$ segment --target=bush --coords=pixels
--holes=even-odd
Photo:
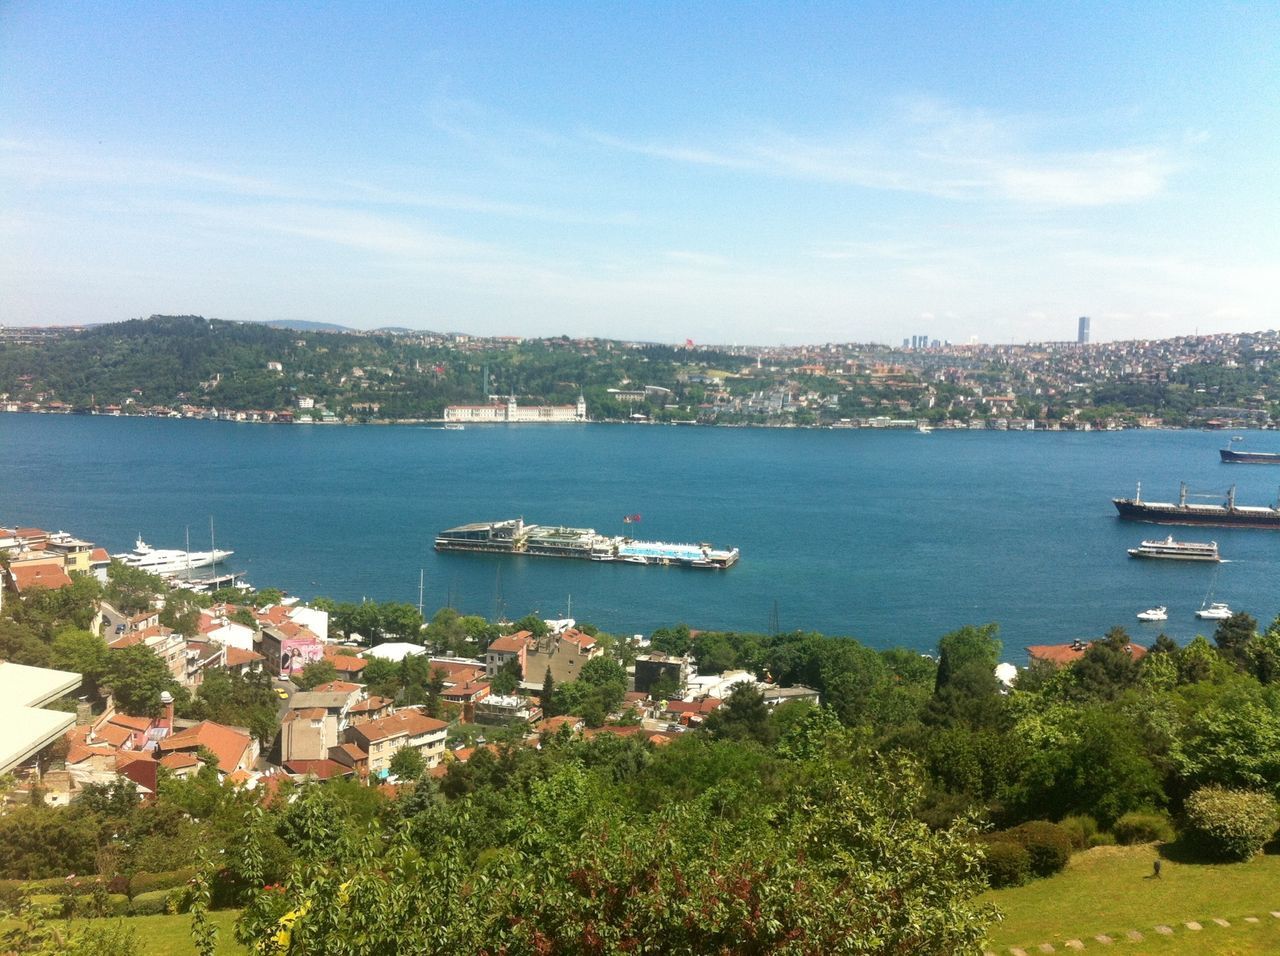
[[[157,890],[167,890],[188,884],[195,876],[195,867],[185,867],[176,870],[154,873],[140,873],[133,876],[129,883],[129,893],[134,897]]]
[[[1189,833],[1192,839],[1205,854],[1215,859],[1230,861],[1247,861],[1264,846],[1277,830],[1277,808],[1275,799],[1267,793],[1208,786],[1196,790],[1186,801],[1185,810]]]
[[[1068,836],[1074,850],[1082,850],[1090,846],[1090,840],[1098,831],[1097,823],[1092,817],[1084,815],[1066,817],[1058,824]]]
[[[167,906],[170,890],[153,890],[134,896],[130,907],[131,915],[157,915],[168,912]]]
[[[1045,877],[1061,871],[1065,866],[1070,856],[1072,845],[1070,837],[1062,827],[1047,821],[1030,821],[1006,832],[1007,838],[1023,846],[1029,855],[1031,872],[1038,876]]]
[[[1105,831],[1101,831],[1092,835],[1089,839],[1088,844],[1089,848],[1104,846],[1112,846],[1116,844],[1116,838],[1112,833]]]
[[[1174,838],[1173,826],[1164,814],[1152,812],[1129,812],[1120,817],[1113,826],[1113,832],[1117,842],[1126,845],[1155,842],[1171,842]]]
[[[987,844],[983,849],[985,859],[984,870],[989,885],[995,889],[1022,885],[1029,879],[1031,858],[1026,849],[1019,844],[1001,839],[997,839]]]

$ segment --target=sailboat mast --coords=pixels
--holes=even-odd
[[[418,607],[420,619],[422,618],[424,613],[424,580],[425,570],[420,567],[420,577],[418,593]]]

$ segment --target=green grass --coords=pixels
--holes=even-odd
[[[97,922],[111,922],[122,919],[126,926],[135,932],[142,955],[151,956],[195,956],[195,948],[190,938],[190,915],[156,915],[106,918]],[[209,916],[218,929],[216,953],[220,956],[245,956],[249,951],[235,942],[233,934],[234,924],[239,915],[238,909],[212,912]]]
[[[1020,887],[986,893],[982,900],[992,902],[1006,915],[1004,921],[990,928],[991,950],[1006,952],[1012,945],[1034,953],[1040,943],[1052,943],[1061,953],[1066,939],[1081,939],[1091,952],[1104,948],[1092,941],[1096,934],[1107,934],[1117,941],[1113,949],[1129,954],[1230,953],[1280,953],[1280,920],[1269,916],[1272,910],[1280,911],[1280,856],[1261,856],[1248,863],[1221,865],[1186,863],[1163,858],[1161,879],[1151,878],[1156,851],[1152,846],[1134,847],[1101,847],[1076,855],[1061,874]],[[1126,943],[1124,933],[1136,929],[1146,937],[1142,943]],[[1173,937],[1160,937],[1153,928],[1162,924],[1175,929]],[[1184,922],[1199,921],[1205,928],[1198,933],[1185,929]],[[1227,929],[1210,922],[1216,916],[1232,923]],[[1258,916],[1259,924],[1244,923],[1245,916]]]

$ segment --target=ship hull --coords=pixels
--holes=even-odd
[[[1128,549],[1129,556],[1136,559],[1211,562],[1220,562],[1221,560],[1217,555],[1160,554],[1144,552],[1139,549]]]
[[[1246,512],[1222,507],[1211,508],[1207,507],[1186,508],[1176,505],[1152,505],[1127,499],[1112,499],[1121,519],[1168,525],[1273,529],[1280,530],[1280,512],[1273,509],[1259,509]]]
[[[1223,463],[1245,463],[1268,464],[1280,464],[1280,454],[1260,452],[1239,452],[1228,449],[1220,449],[1220,458]]]

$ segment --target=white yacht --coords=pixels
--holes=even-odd
[[[1233,613],[1226,603],[1215,602],[1201,608],[1194,613],[1197,618],[1208,620],[1224,620],[1230,618]]]
[[[1167,607],[1163,606],[1157,606],[1138,613],[1136,616],[1139,621],[1148,622],[1156,622],[1168,620]]]
[[[132,551],[112,556],[127,566],[155,574],[166,575],[182,574],[190,570],[216,565],[229,557],[235,552],[224,550],[198,551],[188,551],[176,549],[157,549],[150,546],[139,536]]]

